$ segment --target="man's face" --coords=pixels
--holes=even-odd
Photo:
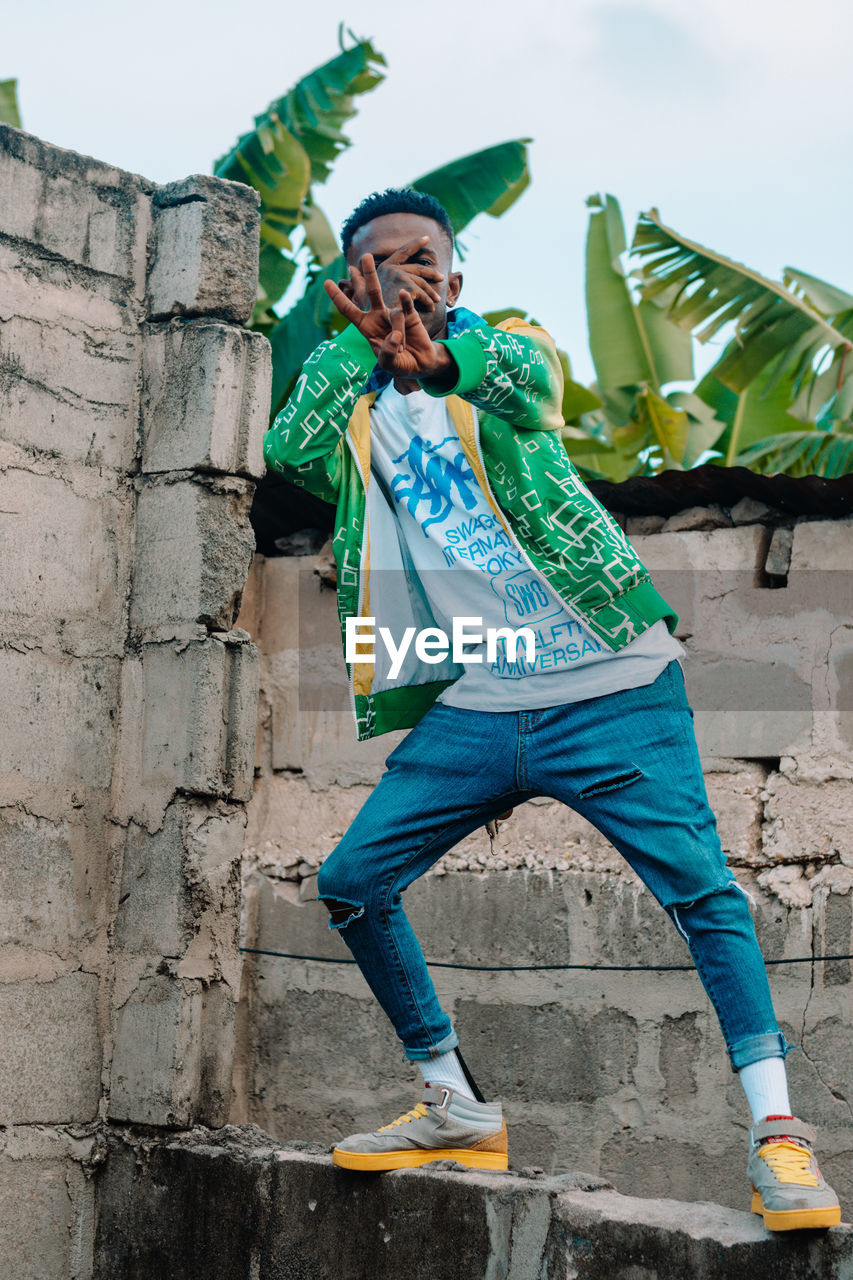
[[[446,330],[446,308],[454,305],[461,289],[462,278],[461,273],[451,271],[452,249],[446,233],[433,219],[412,213],[392,213],[377,217],[357,230],[353,238],[348,255],[348,265],[357,267],[362,254],[372,253],[377,270],[384,261],[404,245],[419,238],[428,237],[426,245],[417,247],[406,262],[436,268],[444,279],[430,282],[440,296],[432,311],[422,299],[415,298],[415,306],[428,333],[434,338],[443,336]],[[368,298],[362,282],[357,278],[341,283],[340,287],[363,310],[368,310]],[[379,271],[385,304],[389,309],[399,305],[398,295],[399,285],[387,284]]]

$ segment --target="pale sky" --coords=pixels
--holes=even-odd
[[[50,141],[164,182],[209,169],[259,112],[304,74],[336,54],[338,21],[372,40],[388,59],[387,81],[364,98],[348,132],[354,143],[316,196],[335,227],[367,191],[403,183],[438,165],[507,138],[531,136],[532,186],[500,221],[481,217],[468,229],[463,302],[478,311],[512,305],[529,309],[569,352],[578,378],[594,376],[586,345],[583,268],[587,194],[608,190],[620,200],[630,236],[637,213],[656,204],[669,226],[776,279],[791,264],[853,291],[853,237],[850,233],[853,7],[845,0],[611,0],[438,1],[421,6],[378,0],[240,6],[230,0],[154,0],[132,6],[117,0],[32,0],[8,6],[4,15],[0,78],[18,77],[24,128]]]

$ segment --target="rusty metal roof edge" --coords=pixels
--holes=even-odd
[[[723,467],[709,463],[687,471],[668,470],[652,477],[632,477],[620,483],[601,481],[588,482],[588,488],[610,511],[628,515],[672,515],[679,511],[696,506],[721,506],[729,509],[744,497],[750,497],[781,513],[789,515],[815,515],[833,518],[853,515],[853,473],[833,480],[814,475],[800,478],[783,475],[762,475],[743,467]]]

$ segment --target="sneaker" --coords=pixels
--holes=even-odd
[[[346,1169],[364,1171],[382,1171],[421,1166],[437,1160],[449,1159],[472,1168],[489,1169],[507,1169],[507,1133],[500,1103],[477,1102],[448,1088],[426,1084],[420,1103],[411,1110],[389,1124],[371,1133],[353,1135],[332,1148],[333,1163]]]
[[[763,1217],[765,1227],[772,1231],[830,1227],[841,1223],[841,1212],[838,1198],[820,1174],[813,1151],[815,1132],[811,1126],[791,1116],[772,1116],[753,1126],[750,1133],[751,1146],[747,1169],[753,1191],[751,1211]]]

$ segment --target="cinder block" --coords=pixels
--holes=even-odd
[[[768,796],[762,833],[763,851],[770,861],[784,863],[838,859],[847,866],[853,866],[853,780],[833,779],[818,783],[792,780],[780,774],[774,774],[768,780],[766,788]]]
[[[3,1046],[4,1069],[0,1078],[0,1114],[6,1124],[87,1122],[97,1116],[102,1055],[97,1014],[99,979],[94,973],[76,972],[48,981],[8,981],[0,983],[0,1042]]]
[[[251,956],[251,962],[263,976],[251,1020],[252,1119],[272,1133],[286,1133],[328,1142],[377,1125],[377,1095],[393,1117],[411,1106],[415,1093],[412,1083],[417,1069],[400,1061],[403,1053],[381,1009],[363,984],[356,993],[328,988],[310,991],[282,988],[281,961]],[[329,1053],[334,1055],[331,1091],[318,1083],[329,1080]],[[329,1092],[334,1092],[335,1105],[329,1106]]]
[[[801,521],[795,525],[789,572],[793,574],[806,571],[843,571],[847,574],[853,573],[853,519],[826,521]]]
[[[38,1157],[23,1152],[13,1158],[5,1150],[0,1156],[0,1251],[4,1280],[82,1280],[91,1275],[94,1220],[94,1182],[86,1177],[79,1164],[67,1156]]]
[[[236,636],[160,645],[143,645],[140,660],[126,659],[122,671],[122,718],[119,755],[116,768],[116,809],[122,820],[133,819],[156,831],[174,794],[179,791],[244,801],[251,797],[257,698],[257,655],[253,645]]]
[[[121,889],[115,936],[117,945],[125,951],[182,958],[181,976],[209,979],[224,964],[235,987],[239,981],[239,964],[236,952],[239,911],[239,868],[245,819],[244,811],[218,803],[180,798],[168,807],[161,828],[152,834],[134,822],[129,824],[125,840]]]
[[[223,1124],[226,1120],[233,1052],[233,993],[222,983],[213,983],[205,989],[201,982],[176,979],[165,975],[145,978],[118,1013],[108,1112],[110,1119],[183,1128],[196,1123]]]
[[[694,726],[700,753],[703,757],[759,759],[789,754],[810,730],[813,716],[813,693],[811,684],[783,661],[767,660],[763,655],[754,659],[737,655],[696,652],[685,665],[685,680],[689,702],[694,711]]]
[[[0,704],[0,774],[18,771],[25,779],[48,782],[57,787],[89,786],[108,789],[112,777],[115,710],[118,704],[119,662],[115,659],[75,659],[51,656],[34,650],[22,653],[6,648],[0,651],[0,685],[6,693]]]
[[[246,481],[210,479],[206,482],[142,483],[137,506],[136,543],[136,566],[131,611],[131,626],[154,639],[164,639],[195,623],[228,632],[234,621],[254,549],[254,537],[249,521],[251,488]]]
[[[406,732],[397,731],[359,743],[352,712],[334,591],[323,590],[313,572],[314,556],[287,556],[268,559],[264,567],[264,609],[260,624],[259,645],[264,655],[262,685],[271,710],[272,764],[275,770],[300,769],[316,788],[340,784],[346,786],[377,782],[387,757]]]
[[[709,773],[704,777],[711,807],[716,817],[718,831],[723,849],[733,863],[760,866],[767,860],[761,845],[761,828],[763,809],[760,797],[766,781],[765,770],[761,765],[747,765],[736,773]]]
[[[589,1018],[561,1004],[516,1005],[501,1009],[498,1018],[493,1004],[472,1000],[457,1001],[457,1024],[464,1029],[465,1043],[476,1043],[478,1057],[491,1063],[489,1095],[505,1099],[534,1099],[559,1103],[592,1103],[631,1084],[633,1069],[637,1062],[638,1021],[616,1008],[603,1009]]]
[[[0,437],[10,442],[79,462],[118,469],[130,468],[135,457],[138,425],[138,375],[141,341],[136,325],[128,323],[128,309],[122,300],[96,288],[97,277],[78,280],[72,270],[51,265],[49,270],[21,246],[1,244],[0,253]],[[38,273],[39,288],[32,288],[33,273]]]
[[[269,343],[261,335],[220,323],[172,321],[168,326],[145,326],[143,348],[143,395],[142,406],[144,430],[143,470],[150,473],[186,469],[231,473],[259,477],[264,474],[263,435],[269,423],[271,364]]]
[[[183,821],[185,857],[184,874],[187,886],[192,938],[178,969],[180,977],[221,978],[235,992],[240,985],[239,922],[241,903],[241,863],[246,823],[245,809],[214,801],[196,801],[184,805]]]
[[[11,468],[0,473],[0,627],[8,635],[41,647],[61,647],[79,654],[122,651],[124,644],[124,602],[129,580],[130,513],[119,494],[78,495],[66,479]]]
[[[201,983],[179,981],[165,975],[144,979],[118,1014],[111,1072],[109,1115],[111,1119],[150,1124],[185,1127],[193,1123],[198,1092],[202,998]]]
[[[3,860],[2,891],[0,895],[0,943],[66,955],[69,946],[90,936],[97,927],[106,923],[108,872],[108,853],[104,836],[104,821],[92,796],[85,810],[73,810],[63,821],[53,822],[10,807],[0,808],[0,846]]]
[[[175,316],[209,316],[244,325],[250,319],[256,298],[259,245],[259,197],[254,188],[204,175],[196,175],[160,188],[155,194],[154,255],[148,281],[148,315],[152,320]]]
[[[0,224],[6,234],[32,243],[67,261],[119,279],[132,294],[141,295],[144,285],[148,231],[151,219],[150,200],[154,187],[144,179],[79,154],[53,146],[23,132],[0,125]]]
[[[115,944],[124,950],[175,957],[181,954],[186,941],[187,919],[186,888],[183,872],[182,805],[178,802],[169,807],[159,830],[152,834],[135,823],[129,823],[124,843],[121,888],[115,928]]]

